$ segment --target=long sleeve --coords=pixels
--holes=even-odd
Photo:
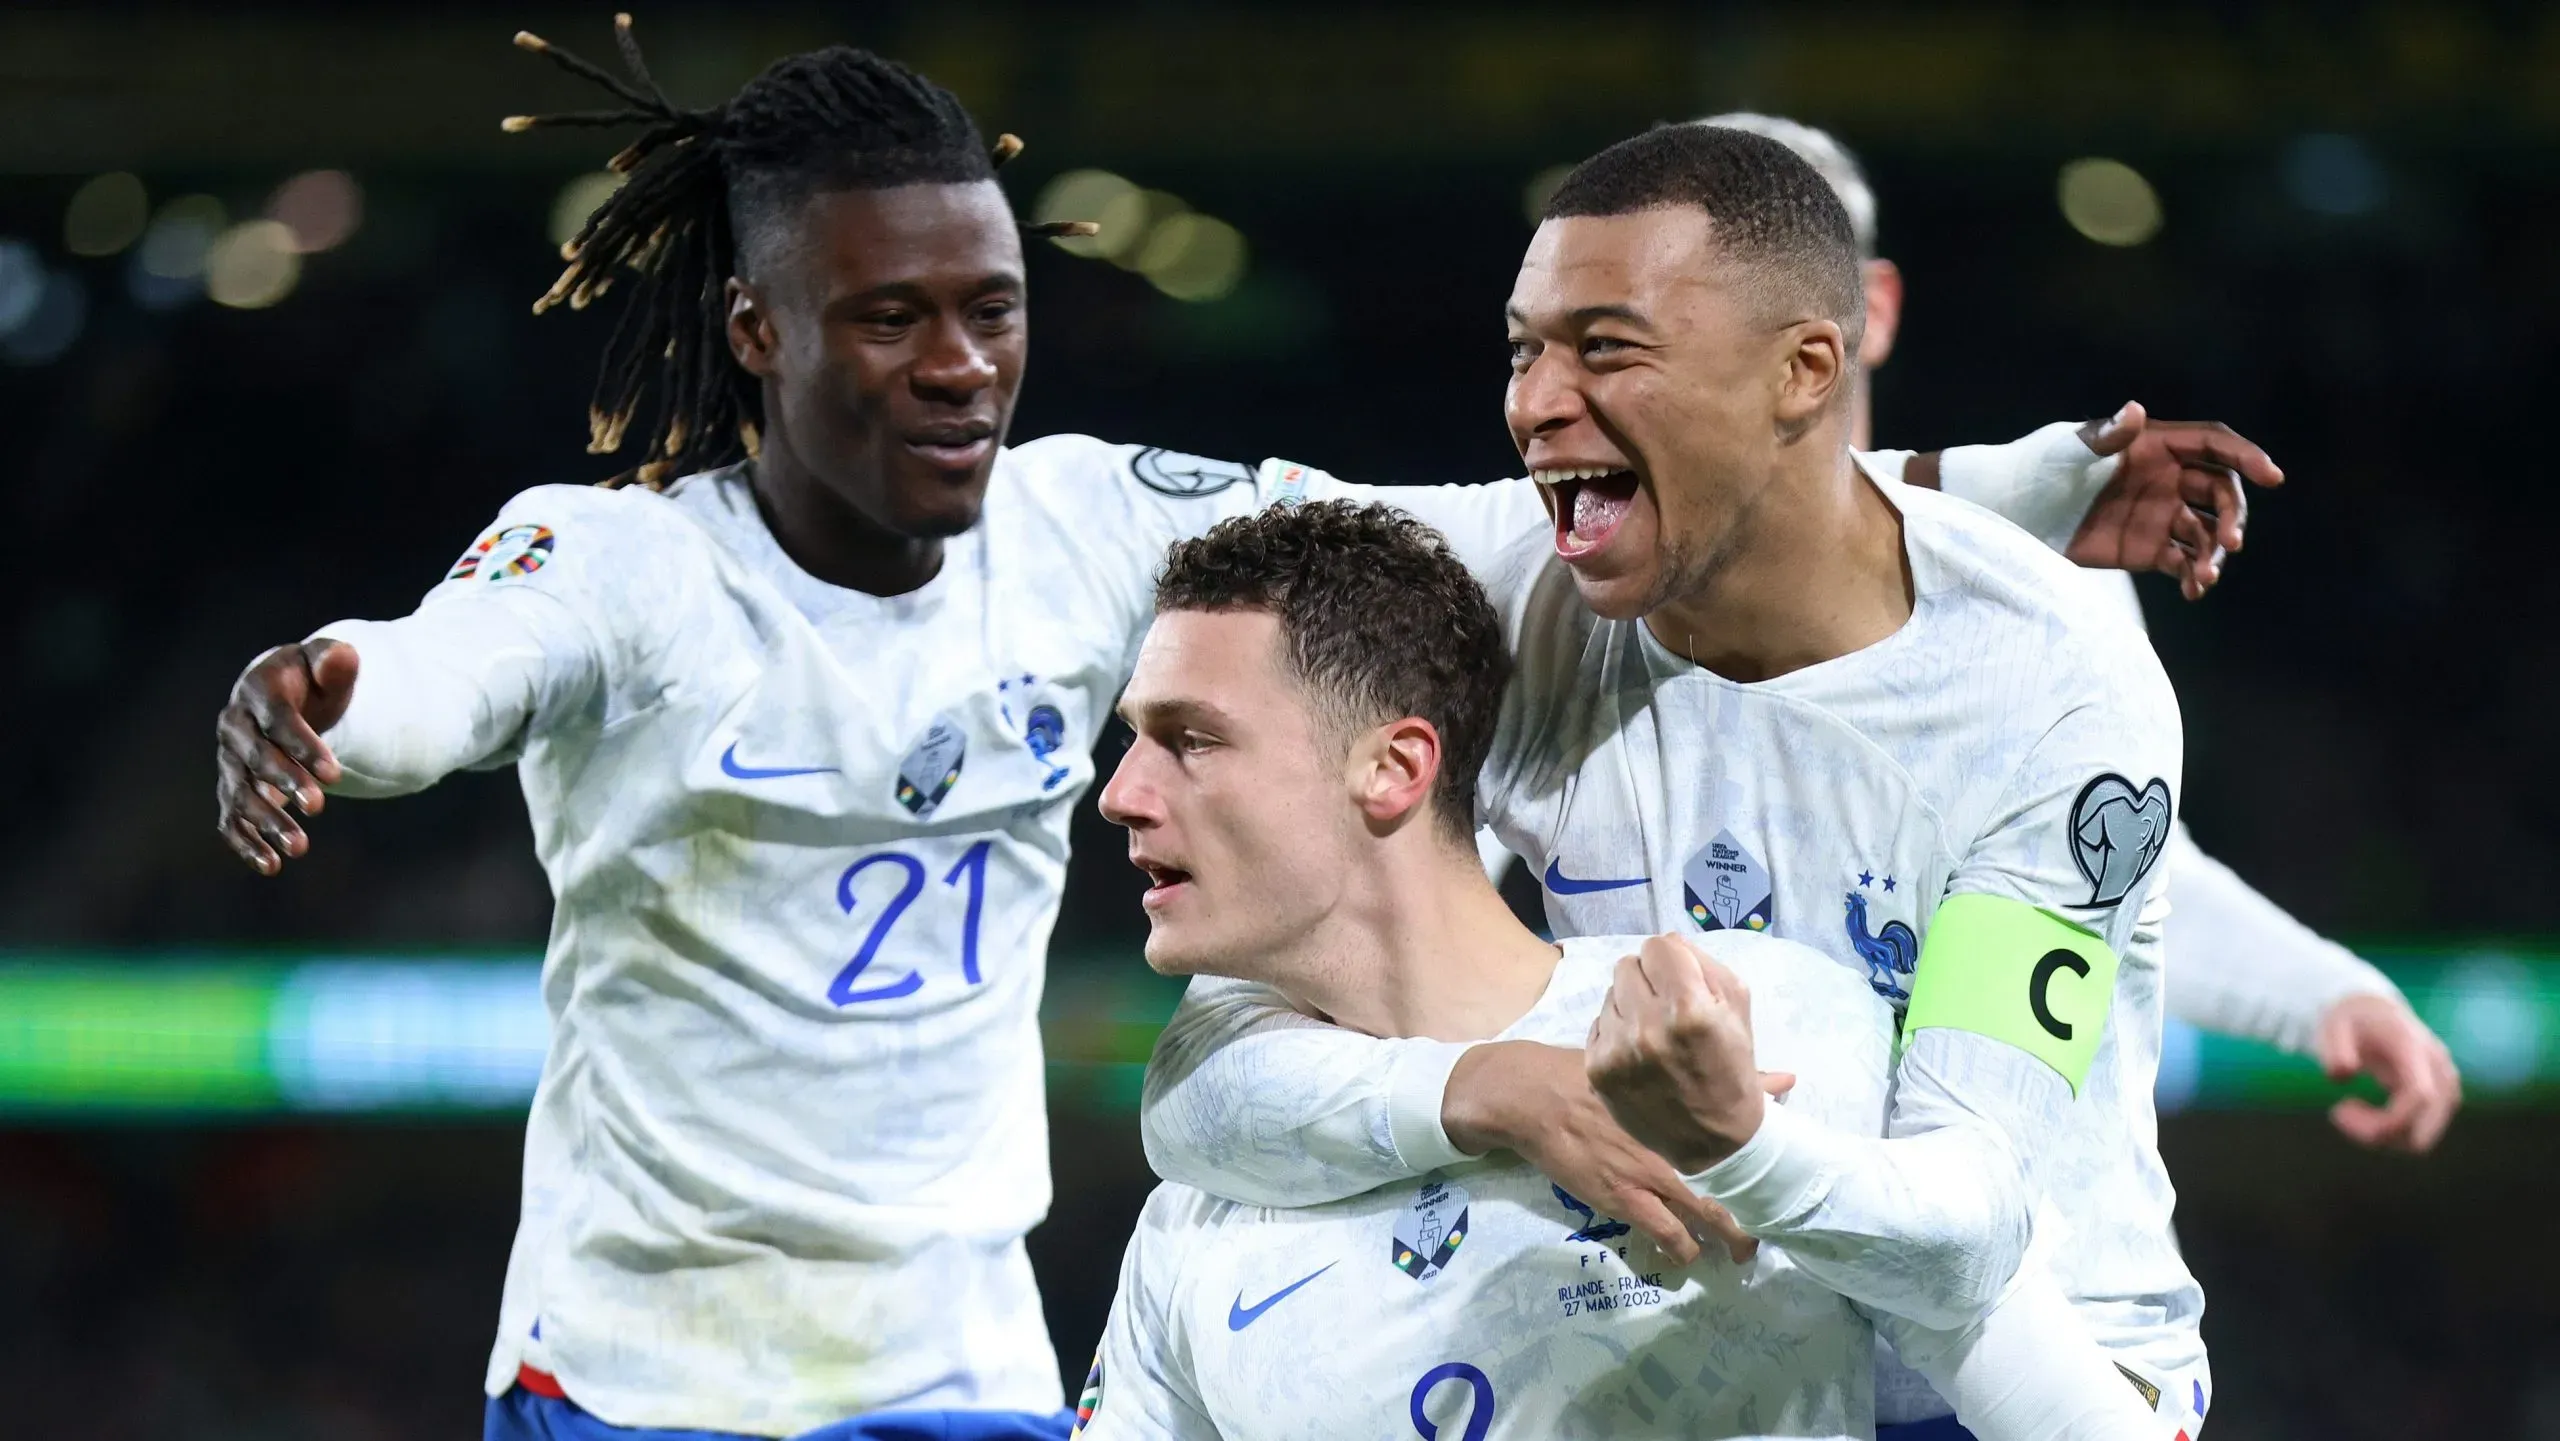
[[[1070,1435],[1106,1441],[1218,1441],[1218,1432],[1197,1389],[1189,1343],[1171,1302],[1183,1243],[1189,1239],[1187,1221],[1201,1208],[1198,1200],[1160,1186],[1143,1210],[1125,1251],[1118,1286],[1077,1410],[1079,1420]]]
[[[2399,989],[2382,973],[2338,943],[2317,934],[2199,848],[2181,823],[2170,839],[2165,870],[2172,908],[2167,925],[2165,983],[2169,1013],[2204,1030],[2261,1040],[2301,1055],[2313,1051],[2322,1017],[2333,1003],[2352,995],[2370,994],[2402,999]]]
[[[1453,1164],[1464,1157],[1448,1140],[1439,1117],[1448,1077],[1467,1045],[1420,1039],[1379,1039],[1318,1021],[1290,1009],[1279,993],[1247,982],[1197,977],[1157,1042],[1142,1094],[1141,1126],[1147,1160],[1161,1177],[1246,1204],[1296,1207],[1328,1203]]]
[[[2054,422],[2006,444],[1950,447],[1940,452],[1939,487],[1943,492],[1991,510],[2014,523],[2057,552],[2067,546],[2099,493],[2115,473],[2116,458],[2098,456],[2080,439],[2076,422]],[[1870,474],[1899,480],[1913,451],[1862,452],[1858,461]]]
[[[2063,1125],[2071,1098],[2068,1084],[2046,1064],[2018,1048],[1968,1032],[1933,1028],[1913,1036],[1899,1064],[1886,1138],[1858,1137],[1831,1131],[1773,1104],[1752,1139],[1727,1159],[1689,1178],[1694,1188],[1724,1205],[1747,1232],[1780,1245],[1823,1284],[1866,1306],[1938,1329],[1958,1329],[1978,1320],[2009,1284],[2029,1244],[2034,1191],[2025,1140]]]
[[[441,605],[389,622],[342,621],[323,628],[316,636],[346,642],[359,654],[359,678],[347,713],[323,736],[346,770],[334,793],[377,799],[420,791],[456,770],[484,768],[514,760],[528,726],[548,703],[569,703],[593,687],[599,666],[579,623],[549,600],[530,605],[497,603]]]
[[[1980,1441],[2162,1441],[2172,1425],[2143,1405],[2138,1394],[2095,1341],[2041,1261],[2030,1259],[1998,1302],[1979,1319],[1961,1328],[1935,1331],[1891,1314],[1874,1315],[1875,1328],[1905,1364],[1922,1373],[1955,1410],[1958,1421]]]
[[[598,552],[613,551],[617,563],[645,575],[649,560],[627,520],[633,501],[584,487],[541,487],[516,497],[411,615],[392,621],[342,620],[315,633],[354,647],[360,667],[348,710],[323,736],[347,772],[334,792],[363,799],[421,791],[455,770],[493,767],[515,760],[529,731],[548,720],[591,705],[603,682],[609,643],[589,616],[609,615],[617,606],[596,582]]]

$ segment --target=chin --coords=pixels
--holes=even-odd
[[[1579,593],[1586,607],[1602,619],[1614,621],[1632,621],[1640,618],[1656,606],[1655,587],[1648,575],[1619,573],[1595,574],[1578,567],[1570,567]]]

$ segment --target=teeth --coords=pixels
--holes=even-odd
[[[1541,484],[1552,485],[1573,481],[1593,480],[1620,472],[1624,467],[1591,466],[1535,469],[1531,473],[1533,480]]]

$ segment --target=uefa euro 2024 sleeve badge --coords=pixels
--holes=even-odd
[[[1426,1281],[1449,1266],[1464,1241],[1469,1226],[1468,1195],[1463,1189],[1438,1181],[1424,1182],[1414,1200],[1397,1215],[1391,1235],[1390,1257],[1396,1268],[1419,1281]]]
[[[446,581],[483,579],[494,582],[531,575],[550,561],[558,541],[553,530],[539,524],[520,524],[500,528],[487,535],[458,559],[446,576]]]
[[[2073,861],[2093,889],[2090,899],[2079,904],[2090,909],[2118,905],[2157,861],[2169,836],[2173,813],[2172,795],[2165,780],[2156,777],[2138,791],[2124,776],[2106,772],[2091,780],[2076,797],[2071,814]]]
[[[966,750],[966,734],[948,711],[937,714],[925,732],[901,761],[894,788],[896,800],[919,820],[929,818],[960,777]]]

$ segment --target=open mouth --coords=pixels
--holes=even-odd
[[[1190,872],[1144,860],[1134,860],[1148,879],[1149,887],[1142,899],[1143,904],[1152,907],[1165,903],[1184,885],[1191,880]]]
[[[1638,478],[1631,470],[1598,466],[1541,468],[1532,472],[1533,479],[1550,493],[1556,533],[1555,544],[1558,555],[1568,561],[1587,556],[1603,547],[1632,510],[1639,488]]]

